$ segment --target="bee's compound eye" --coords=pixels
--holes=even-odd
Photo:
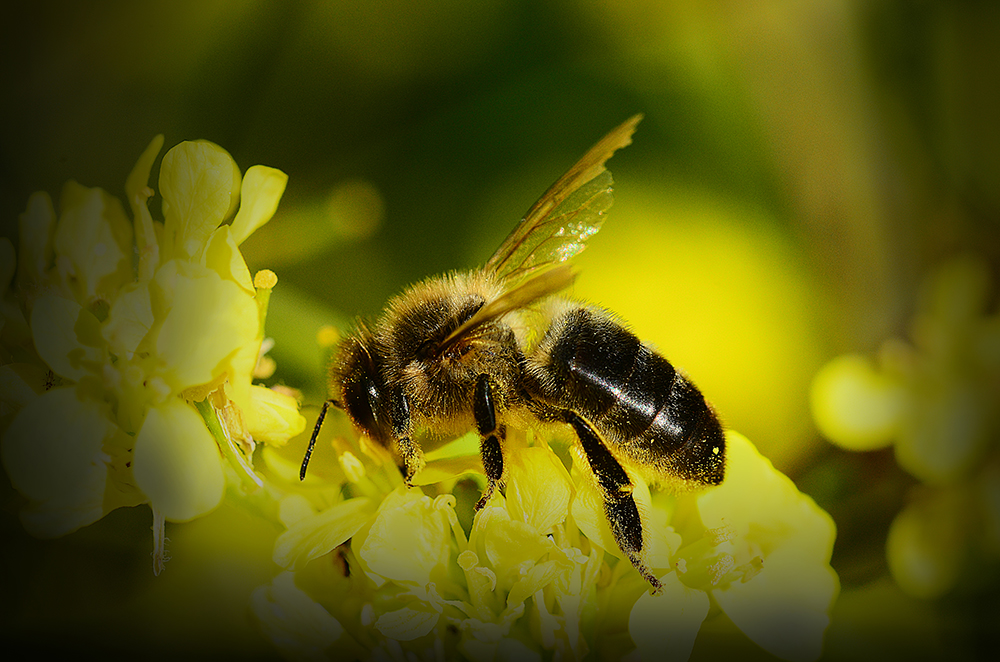
[[[369,375],[362,373],[347,381],[344,386],[343,393],[344,408],[358,428],[369,436],[380,440],[384,438],[383,423],[388,424],[376,412],[383,409],[382,400],[378,386],[374,379]]]
[[[380,408],[380,396],[379,391],[373,380],[366,379],[368,405],[373,425],[378,426],[380,423],[378,412]]]

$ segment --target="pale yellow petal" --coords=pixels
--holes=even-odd
[[[232,234],[231,228],[227,225],[216,229],[209,238],[202,260],[204,265],[218,273],[224,279],[231,280],[236,283],[250,295],[255,295],[255,290],[253,280],[244,259]]]
[[[240,172],[230,155],[220,147],[208,141],[186,141],[169,150],[161,162],[159,188],[163,199],[164,237],[170,244],[170,256],[191,257],[199,253],[210,235],[229,215],[239,201]]]
[[[571,507],[574,520],[581,531],[600,548],[618,558],[627,560],[626,556],[620,549],[608,522],[604,509],[603,495],[596,489],[590,476],[585,476],[577,481],[577,493]],[[646,548],[643,554],[648,565],[652,565],[653,561],[660,563],[671,554],[676,545],[676,534],[663,529],[652,534],[647,531],[643,538]],[[629,474],[634,486],[633,495],[640,513],[646,513],[645,521],[649,524],[648,514],[652,512],[651,497],[647,483],[638,475]]]
[[[152,139],[140,156],[132,170],[126,179],[125,188],[126,194],[134,215],[138,215],[138,210],[136,206],[136,201],[146,201],[145,191],[148,187],[149,177],[156,158],[164,143],[164,136],[160,134]]]
[[[531,525],[522,521],[510,520],[503,508],[495,508],[486,527],[477,535],[482,542],[482,549],[501,586],[506,589],[521,577],[521,572],[536,562],[547,553],[555,550],[555,543],[548,537],[541,534]],[[482,514],[485,510],[479,516],[480,521],[484,521]]]
[[[524,449],[512,454],[507,469],[507,506],[512,519],[528,523],[544,535],[553,525],[564,522],[569,512],[569,505],[573,490],[572,483],[568,473],[559,458],[548,448],[539,446]]]
[[[161,134],[154,137],[140,157],[126,180],[125,191],[133,216],[135,241],[138,252],[138,278],[141,283],[151,279],[159,262],[159,245],[153,220],[149,211],[147,201],[154,193],[148,184],[152,166],[163,145],[165,137]]]
[[[482,463],[478,455],[468,455],[463,457],[452,457],[428,462],[412,479],[412,484],[418,486],[431,485],[456,478],[464,474],[479,472],[481,477]]]
[[[953,488],[925,489],[917,491],[912,501],[901,510],[890,525],[886,542],[886,555],[892,577],[906,594],[921,599],[935,599],[947,594],[959,580],[967,550],[967,542],[962,520],[973,507],[962,490]]]
[[[735,625],[757,644],[778,657],[796,662],[809,662],[818,658],[821,654],[824,633],[830,621],[829,612],[840,587],[837,576],[829,565],[821,564],[793,549],[781,549],[769,556],[760,572],[747,582],[734,582],[724,590],[713,591],[713,596]]]
[[[132,280],[132,227],[119,200],[98,188],[86,188],[72,181],[65,184],[60,201],[60,217],[54,237],[54,249],[58,266],[68,269],[69,284],[83,303],[98,297],[111,300],[118,289]]]
[[[753,528],[756,542],[760,544],[766,554],[780,545],[791,544],[808,553],[819,562],[827,563],[832,552],[836,529],[832,520],[809,496],[801,493],[790,479],[776,470],[767,458],[763,457],[746,438],[732,431],[727,431],[727,475],[722,485],[704,491],[696,497],[703,524],[710,529],[727,527],[744,536]]]
[[[155,336],[153,347],[157,364],[156,370],[175,392],[210,382],[228,369],[226,361],[245,345],[255,339],[258,333],[258,311],[254,299],[232,282],[224,280],[215,272],[203,267],[174,260],[161,268],[154,279],[151,291],[154,315],[162,310],[165,317]]]
[[[0,416],[9,412],[8,407],[20,408],[37,398],[50,386],[47,371],[37,364],[21,363],[0,365]]]
[[[604,512],[603,497],[589,480],[580,480],[577,485],[577,493],[571,505],[574,521],[584,535],[596,545],[605,551],[620,559],[626,558],[619,547],[609,526]]]
[[[25,526],[32,534],[44,537],[60,536],[100,519],[104,514],[104,498],[110,458],[103,449],[104,442],[115,434],[116,428],[110,419],[106,405],[81,397],[75,388],[60,388],[45,393],[27,403],[13,420],[4,435],[2,449],[3,463],[13,486],[32,501],[22,517]]]
[[[364,496],[344,501],[319,513],[300,518],[278,537],[274,547],[273,561],[280,566],[294,570],[301,569],[306,563],[327,553],[353,536],[374,515],[375,507],[371,500]]]
[[[268,585],[255,589],[251,598],[251,608],[266,637],[276,645],[288,659],[323,659],[324,652],[336,643],[344,633],[343,627],[328,611],[295,585],[293,572],[282,572]]]
[[[32,310],[30,324],[36,351],[55,373],[67,379],[78,381],[89,372],[96,373],[104,360],[104,352],[97,347],[84,344],[81,340],[80,335],[90,340],[94,332],[99,333],[99,323],[95,316],[74,301],[47,294],[37,299]]]
[[[102,335],[108,343],[110,350],[118,357],[130,357],[141,341],[152,328],[154,320],[151,304],[148,283],[133,283],[122,288],[112,303],[108,316],[102,327]]]
[[[672,572],[660,578],[663,589],[662,593],[654,596],[645,590],[631,610],[628,624],[629,632],[643,660],[685,661],[689,658],[702,623],[708,614],[710,603],[708,595],[701,591],[689,588],[678,580],[676,573]]]
[[[259,385],[251,385],[250,390],[250,407],[244,411],[245,420],[248,429],[255,440],[273,444],[283,444],[293,437],[299,434],[306,428],[307,420],[298,412],[298,403],[293,397]]]
[[[868,359],[859,355],[843,355],[829,362],[815,376],[811,390],[811,404],[814,418],[822,434],[836,444],[850,450],[862,451],[873,450],[889,446],[897,434],[907,402],[907,393],[902,382],[877,371]]]
[[[724,483],[696,497],[703,522],[710,529],[726,532],[724,547],[733,551],[722,556],[729,561],[712,595],[729,617],[747,636],[772,653],[788,660],[813,660],[819,655],[830,610],[839,590],[837,575],[829,565],[835,534],[834,522],[811,498],[799,492],[792,481],[778,471],[741,435],[729,431],[727,435],[727,475]]]
[[[290,528],[298,522],[316,514],[316,510],[308,499],[303,494],[291,493],[281,499],[278,504],[278,519],[286,528]]]
[[[265,166],[258,165],[250,167],[243,178],[240,207],[232,223],[232,233],[236,244],[240,244],[258,228],[266,223],[273,216],[287,183],[288,176],[279,170]]]
[[[150,409],[135,441],[133,471],[137,485],[149,498],[152,505],[170,521],[186,521],[205,514],[215,508],[222,499],[225,483],[221,455],[216,442],[195,409],[178,398],[172,398],[161,405]]]
[[[391,493],[384,499],[370,528],[357,550],[358,555],[370,571],[397,582],[412,582],[420,586],[426,585],[431,579],[431,573],[446,566],[449,560],[451,530],[447,519],[439,509],[434,507],[432,500],[417,489],[406,490],[402,488]]]
[[[523,602],[540,590],[552,583],[560,575],[567,571],[566,564],[553,560],[549,560],[532,566],[530,570],[513,584],[507,596],[507,607],[514,607]]]
[[[439,621],[441,616],[440,612],[423,602],[414,602],[409,606],[380,615],[375,624],[375,629],[388,638],[398,641],[410,641],[429,633]]]

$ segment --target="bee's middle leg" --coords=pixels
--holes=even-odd
[[[489,378],[485,373],[478,377],[474,394],[473,407],[473,412],[478,431],[481,437],[481,457],[488,484],[481,498],[477,503],[475,509],[479,510],[484,507],[502,479],[504,467],[502,447],[505,437],[505,425],[497,423],[496,414]]]

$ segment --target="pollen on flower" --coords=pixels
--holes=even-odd
[[[706,531],[705,535],[711,540],[713,545],[716,545],[733,539],[736,534],[732,527],[727,525],[725,525]]]
[[[729,571],[735,566],[735,562],[731,554],[723,553],[717,557],[716,562],[709,567],[711,577],[710,582],[713,586],[718,585]]]
[[[272,270],[264,269],[259,271],[255,274],[253,284],[256,289],[273,289],[277,283],[277,276]]]

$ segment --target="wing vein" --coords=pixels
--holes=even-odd
[[[486,264],[484,270],[503,279],[525,275],[538,268],[566,260],[585,248],[584,242],[600,228],[604,213],[612,204],[612,179],[604,164],[615,151],[631,143],[631,137],[642,115],[635,115],[602,138],[536,201]],[[579,219],[572,227],[566,220]],[[555,237],[559,240],[549,244]]]

